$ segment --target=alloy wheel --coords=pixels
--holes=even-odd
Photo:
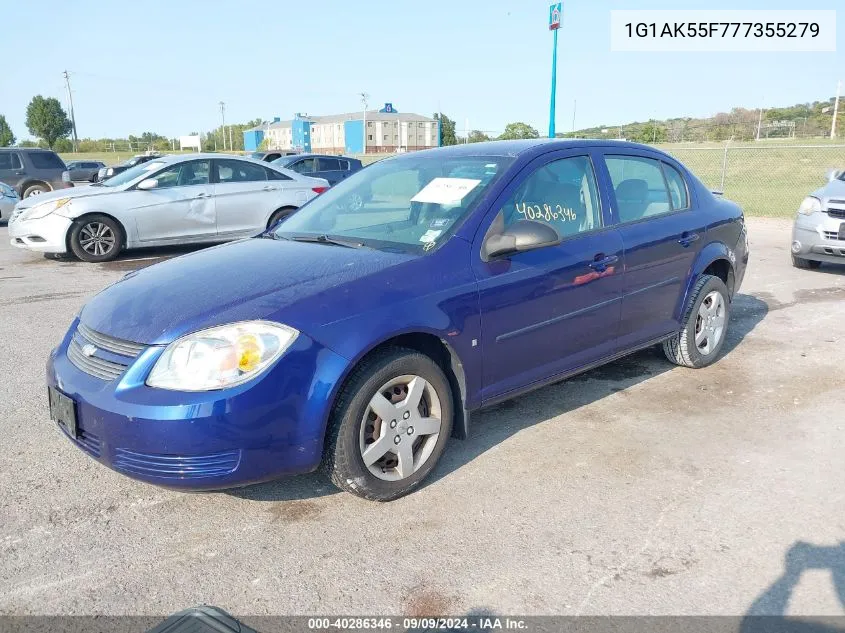
[[[116,237],[112,229],[106,224],[99,222],[91,222],[82,227],[79,233],[79,244],[82,249],[88,253],[95,256],[102,256],[107,254],[115,247],[116,241]]]
[[[699,352],[703,355],[707,355],[717,348],[725,332],[726,319],[725,302],[723,296],[720,292],[714,290],[707,294],[698,311],[695,326],[695,344]]]

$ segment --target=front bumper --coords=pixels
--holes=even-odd
[[[845,223],[845,218],[839,218],[833,217],[823,212],[818,212],[808,216],[800,214],[796,217],[793,229],[791,250],[794,256],[804,259],[833,263],[845,264],[845,239],[840,239],[840,226]]]
[[[259,378],[230,389],[207,392],[177,392],[147,387],[143,382],[164,348],[160,346],[144,348],[120,377],[107,382],[78,368],[68,357],[68,348],[74,336],[81,337],[75,321],[61,344],[51,354],[47,366],[47,383],[75,401],[78,431],[73,443],[104,465],[133,478],[176,489],[209,490],[230,488],[314,470],[321,461],[324,432],[334,391],[349,362],[302,334],[276,364]],[[115,361],[115,355],[98,348],[95,359]],[[69,437],[64,426],[58,426]]]
[[[31,220],[17,220],[9,223],[9,235],[11,245],[16,247],[38,252],[55,253],[67,253],[67,235],[73,221],[56,213],[51,213],[43,218]]]

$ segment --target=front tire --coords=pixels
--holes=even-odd
[[[792,265],[797,268],[802,269],[809,269],[814,270],[820,268],[821,262],[819,261],[806,259],[797,257],[794,255],[792,255]]]
[[[90,215],[75,221],[71,228],[69,242],[71,250],[76,257],[85,262],[93,263],[110,261],[116,258],[120,251],[123,243],[123,231],[120,225],[110,217],[103,215]]]
[[[726,286],[720,278],[710,275],[702,275],[695,285],[690,295],[684,315],[682,330],[663,343],[664,353],[670,361],[678,365],[693,368],[700,368],[711,364],[716,360],[725,342],[730,316],[730,297]]]
[[[352,373],[338,397],[329,426],[322,469],[338,488],[369,500],[389,501],[407,494],[419,486],[437,463],[451,434],[453,419],[452,393],[447,379],[442,370],[431,358],[413,350],[401,348],[391,348],[376,354],[362,362]]]

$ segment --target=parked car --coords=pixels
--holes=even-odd
[[[324,178],[333,185],[362,168],[360,160],[343,156],[333,156],[313,154],[303,154],[296,156],[290,156],[277,159],[272,163],[307,176]]]
[[[303,176],[286,170],[248,159],[206,154],[193,154],[185,156],[168,156],[140,164],[103,182],[65,193],[44,194],[35,200],[25,200],[17,205],[9,223],[9,235],[13,246],[46,253],[61,254],[69,250],[82,261],[103,262],[115,258],[122,249],[173,244],[219,242],[253,235],[276,223],[329,187],[327,181]]]
[[[700,368],[715,361],[726,340],[732,300],[743,279],[749,254],[744,218],[738,205],[716,197],[682,165],[662,151],[629,142],[538,140],[479,143],[404,154],[378,162],[338,184],[259,237],[194,253],[131,273],[90,300],[49,358],[47,372],[51,416],[78,447],[116,471],[149,482],[182,489],[220,489],[321,468],[339,488],[372,500],[392,500],[416,488],[434,468],[450,436],[467,437],[475,411],[661,342],[670,362]],[[353,195],[369,201],[361,209],[349,209]]]
[[[64,163],[58,155],[53,151],[34,148],[0,148],[0,181],[12,186],[20,197],[25,198],[47,192],[73,187],[69,174]]]
[[[91,161],[79,160],[66,163],[70,177],[73,182],[96,182],[98,173],[100,169],[105,167],[104,163],[100,161]]]
[[[20,199],[16,191],[10,186],[0,181],[0,221],[8,221],[15,206],[19,201]]]
[[[161,158],[161,155],[157,153],[146,153],[148,154],[137,155],[130,158],[119,164],[106,167],[102,167],[98,170],[96,182],[99,182],[117,175],[137,165],[157,159]]]
[[[258,151],[250,153],[248,156],[252,158],[266,162],[271,162],[285,156],[295,155],[300,153],[294,150],[271,150],[269,151]]]
[[[838,264],[845,264],[845,171],[832,170],[828,175],[827,185],[813,192],[801,202],[794,222],[791,249],[793,267],[809,269],[818,269],[823,262]]]

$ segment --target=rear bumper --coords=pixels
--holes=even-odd
[[[9,224],[9,232],[10,242],[12,246],[37,252],[54,253],[67,253],[67,235],[73,221],[56,213],[52,213],[44,218],[33,220],[18,220]]]
[[[793,229],[791,251],[794,256],[809,260],[833,263],[845,264],[845,239],[839,239],[840,233],[840,226],[845,223],[845,219],[834,218],[824,213],[819,212],[809,216],[797,215]]]
[[[58,427],[77,446],[99,462],[127,476],[161,486],[185,490],[211,490],[231,488],[314,470],[322,458],[323,438],[333,390],[349,362],[302,334],[276,365],[258,379],[230,389],[206,392],[177,392],[147,387],[143,382],[164,348],[147,347],[117,380],[106,381],[86,373],[71,362],[66,352],[78,326],[76,320],[61,344],[51,354],[47,364],[47,384],[74,399],[79,433],[72,439],[63,426]]]

